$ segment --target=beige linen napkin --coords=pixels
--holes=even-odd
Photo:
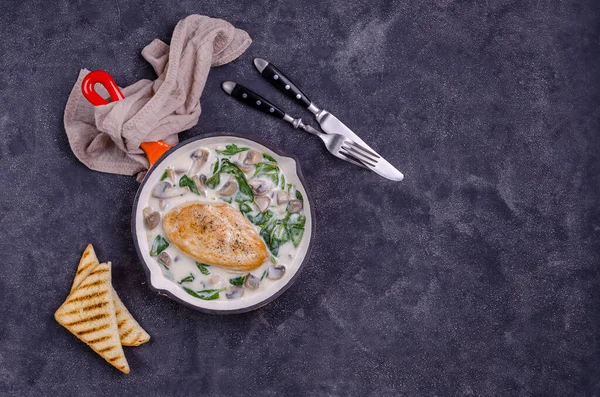
[[[132,175],[148,169],[148,162],[139,145],[143,142],[161,139],[173,145],[178,142],[177,134],[197,124],[201,110],[199,99],[204,88],[210,67],[226,64],[241,55],[252,44],[248,34],[225,21],[198,15],[191,15],[179,21],[174,30],[169,46],[157,38],[142,50],[142,55],[153,67],[158,77],[155,81],[142,80],[122,89],[125,99],[100,106],[94,106],[85,99],[81,92],[81,81],[89,71],[84,69],[80,71],[79,77],[72,90],[65,109],[64,123],[71,149],[79,160],[91,169],[104,172],[128,175]],[[107,92],[97,86],[97,91],[107,99]]]

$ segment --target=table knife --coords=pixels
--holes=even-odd
[[[302,122],[301,118],[295,118],[287,114],[277,106],[265,98],[250,89],[232,81],[226,81],[222,83],[222,89],[229,95],[241,102],[260,111],[276,118],[281,119],[289,123],[296,129],[300,129],[317,136],[324,142],[328,151],[335,156],[353,164],[371,170],[365,163],[372,161],[375,162],[379,161],[378,154],[370,153],[363,147],[357,145],[347,137],[336,134],[325,134]]]
[[[375,152],[376,151],[367,144],[356,134],[336,117],[332,114],[324,109],[318,107],[284,74],[272,64],[265,60],[260,58],[254,58],[254,65],[263,77],[270,83],[279,89],[299,104],[310,111],[315,117],[324,132],[330,134],[340,134],[358,143]],[[388,179],[396,181],[400,181],[404,178],[403,174],[382,157],[375,166],[365,165],[370,169],[380,175]]]

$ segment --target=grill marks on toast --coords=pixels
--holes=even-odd
[[[67,301],[67,303],[76,302],[87,301],[94,298],[99,298],[103,296],[108,294],[108,291],[103,291],[101,292],[96,292],[85,295],[72,298]]]
[[[99,262],[92,245],[88,244],[80,260],[76,274],[71,287],[71,292],[83,282],[87,277],[99,264]]]
[[[77,331],[74,333],[78,336],[81,336],[100,331],[106,329],[110,327],[110,324],[103,324],[105,325],[97,326],[81,331]],[[110,335],[108,339],[111,339]]]
[[[131,315],[112,287],[111,281],[111,263],[99,263],[91,243],[86,248],[82,256],[72,285],[70,294],[67,299],[54,315],[57,321],[93,349],[107,361],[125,373],[129,373],[129,368],[121,346],[137,346],[149,341],[150,337]]]
[[[107,361],[125,373],[129,373],[129,368],[121,344],[118,330],[112,291],[110,263],[101,263],[87,276],[85,285],[80,284],[74,288],[66,302],[54,313],[57,321],[93,349]],[[90,310],[83,310],[84,307],[93,307],[97,308]]]
[[[95,339],[89,341],[90,344],[97,343],[109,340],[112,337],[110,336],[105,336]]]
[[[122,345],[127,346],[138,346],[149,341],[150,340],[150,336],[139,324],[129,312],[115,291],[113,289],[113,297],[115,309],[115,313],[118,324],[119,333]]]
[[[68,323],[63,324],[68,327],[85,324],[96,320],[100,320],[108,317],[111,315],[108,313],[102,313],[97,315],[89,317],[89,316],[83,318],[83,319]]]
[[[126,338],[121,337],[121,342],[123,346],[137,346],[149,341],[150,337],[134,318],[126,308],[114,290],[112,289],[114,303],[120,336],[126,334]],[[96,275],[105,270],[95,268],[100,265],[92,245],[88,244],[83,254],[78,267],[77,273],[73,282],[72,291],[77,287],[81,285],[91,287],[97,286],[98,280],[90,277]],[[127,332],[132,328],[137,332]],[[94,308],[90,308],[86,310],[91,310]]]

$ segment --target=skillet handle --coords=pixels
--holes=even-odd
[[[95,70],[86,75],[82,82],[82,93],[87,100],[95,106],[105,105],[109,103],[109,102],[99,95],[95,90],[95,84],[99,83],[103,85],[110,95],[112,102],[118,101],[124,98],[124,96],[111,75],[104,71],[100,70]]]
[[[86,75],[82,82],[82,93],[87,100],[95,106],[107,105],[109,102],[99,95],[95,90],[95,84],[99,83],[103,85],[110,95],[112,102],[115,102],[124,99],[124,96],[114,80],[110,74],[101,70],[95,70]],[[163,154],[171,148],[172,146],[161,140],[153,142],[144,142],[140,144],[140,148],[145,152],[151,167]]]
[[[151,168],[158,159],[172,147],[172,146],[161,140],[153,142],[144,142],[140,144],[140,148],[145,152],[149,162]]]
[[[87,74],[81,83],[81,91],[84,97],[94,106],[108,105],[110,103],[98,94],[94,88],[97,83],[101,83],[110,95],[110,99],[114,102],[119,101],[125,97],[114,80],[111,75],[102,70],[95,70]],[[157,141],[155,142],[143,142],[140,146],[145,153],[151,168],[164,153],[172,147],[164,141]]]

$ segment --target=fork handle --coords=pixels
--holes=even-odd
[[[280,119],[284,119],[285,113],[281,109],[260,95],[241,85],[231,81],[222,82],[222,87],[224,91],[241,102],[249,106],[259,110],[267,114]]]

